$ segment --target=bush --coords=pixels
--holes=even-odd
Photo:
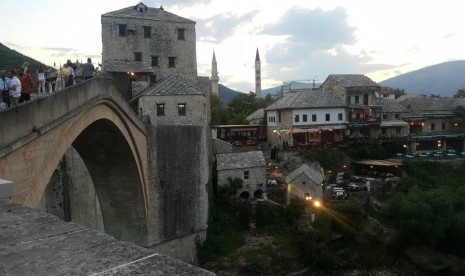
[[[409,177],[402,180],[398,185],[393,198],[387,201],[386,216],[394,222],[394,226],[399,230],[401,235],[400,239],[405,242],[405,246],[413,244],[427,245],[438,249],[442,249],[456,254],[465,255],[465,237],[465,188],[462,184],[465,177],[465,169],[461,168],[452,168],[447,165],[429,162],[407,162]]]
[[[299,152],[299,156],[303,158],[310,161],[317,162],[325,169],[334,169],[340,166],[341,164],[346,163],[347,155],[343,152],[336,149],[326,148],[321,149],[311,150]]]

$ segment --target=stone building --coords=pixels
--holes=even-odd
[[[402,117],[408,124],[409,130],[408,143],[407,147],[409,152],[424,151],[440,151],[450,149],[460,151],[464,151],[464,142],[465,134],[463,129],[454,117],[454,109],[459,106],[464,106],[464,102],[460,99],[428,97],[420,95],[416,96],[401,96],[396,100],[409,111]]]
[[[342,98],[336,93],[331,91],[313,91],[309,89],[304,91],[288,93],[277,101],[266,108],[267,118],[267,131],[268,143],[272,146],[282,146],[284,141],[290,146],[301,146],[313,144],[320,146],[329,143],[337,143],[343,140],[347,122],[346,113],[346,104]]]
[[[381,106],[375,104],[376,92],[382,89],[380,86],[369,78],[360,74],[333,74],[328,76],[321,86],[324,91],[333,91],[344,99],[348,107],[348,137],[355,138],[361,138],[366,139],[373,138],[377,138],[375,130],[379,128],[381,120]]]
[[[127,85],[129,80],[150,83],[155,83],[157,79],[172,75],[181,76],[186,79],[195,79],[197,75],[195,22],[166,11],[162,7],[158,8],[147,7],[142,2],[137,5],[106,13],[101,16],[102,32],[102,71],[111,73]]]
[[[408,114],[408,110],[403,106],[394,100],[389,99],[385,98],[380,98],[375,100],[375,104],[382,106],[382,113],[380,127],[377,133],[378,138],[397,138],[406,137],[409,133],[409,127],[407,123],[403,120],[404,116]]]
[[[285,177],[288,188],[288,194],[291,194],[301,199],[306,199],[307,197],[311,197],[311,199],[323,199],[323,193],[322,186],[324,179],[324,172],[322,167],[319,164],[315,163],[310,166],[306,164],[303,164],[298,168]]]
[[[266,190],[266,167],[265,169],[266,162],[262,151],[249,151],[249,152],[218,154],[217,159],[218,187],[230,184],[228,179],[233,179],[238,178],[243,180],[243,187],[237,191],[237,196],[247,199],[251,198],[258,199],[262,198],[263,194]]]
[[[136,5],[101,15],[102,29],[102,43],[103,71],[113,76],[113,80],[145,123],[147,129],[151,180],[155,191],[154,215],[157,219],[155,235],[150,242],[154,250],[187,261],[193,261],[196,254],[195,239],[205,239],[207,224],[208,200],[206,187],[210,176],[211,134],[209,129],[211,82],[208,77],[197,77],[195,22],[166,11],[162,8],[151,8],[141,3]]]

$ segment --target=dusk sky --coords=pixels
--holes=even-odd
[[[213,49],[217,58],[220,83],[243,92],[254,91],[254,65],[256,48],[260,52],[262,71],[262,89],[281,85],[285,81],[314,79],[320,83],[330,74],[346,73],[365,74],[375,81],[379,81],[427,66],[448,61],[465,59],[465,29],[462,22],[465,3],[459,0],[377,0],[293,0],[281,1],[259,0],[171,0],[157,1],[141,1],[150,7],[163,7],[168,12],[196,21],[198,76],[210,76]],[[140,2],[127,0],[67,0],[24,0],[20,1],[9,1],[0,18],[0,41],[8,47],[50,65],[63,63],[68,59],[85,61],[88,56],[96,62],[101,61],[101,14],[135,5]]]

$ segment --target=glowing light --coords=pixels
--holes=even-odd
[[[321,202],[317,200],[316,199],[313,203],[313,206],[317,208],[321,207]]]

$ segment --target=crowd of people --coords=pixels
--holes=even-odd
[[[32,93],[53,93],[75,84],[76,84],[77,71],[79,70],[79,76],[84,80],[92,78],[97,71],[89,57],[86,63],[80,64],[79,66],[68,59],[66,63],[58,69],[50,68],[44,68],[41,64],[38,67],[33,77],[29,72],[29,63],[25,62],[20,69],[7,71],[3,70],[0,71],[0,88],[1,94],[0,109],[9,108],[23,102],[30,101]]]

